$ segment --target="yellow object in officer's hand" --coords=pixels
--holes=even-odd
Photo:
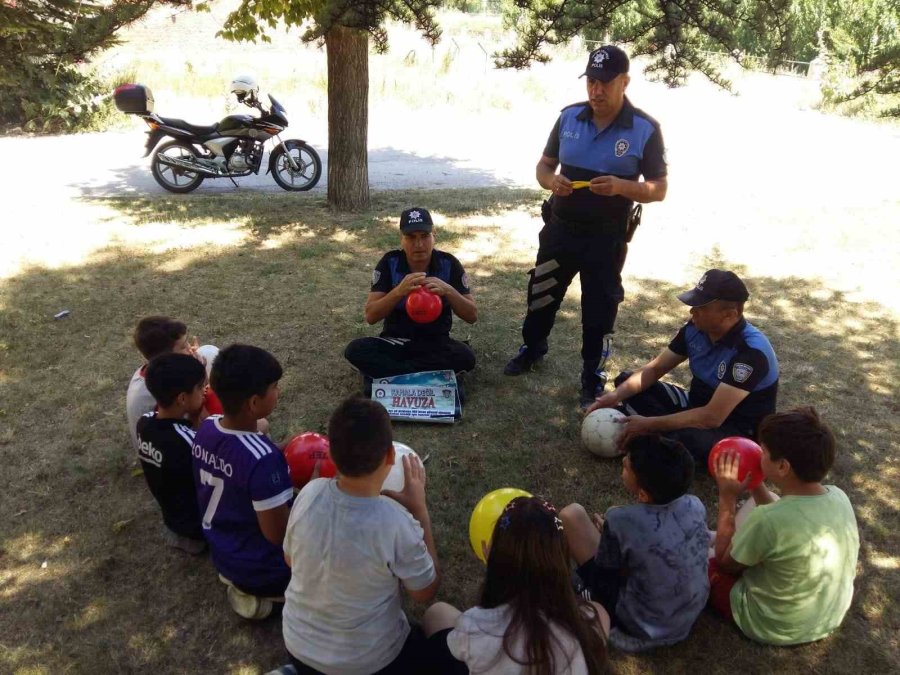
[[[519,496],[531,497],[531,494],[523,490],[515,488],[502,488],[493,491],[484,496],[478,503],[473,511],[469,525],[470,543],[475,554],[481,561],[486,563],[486,557],[492,538],[494,528],[501,514],[509,502]]]
[[[571,186],[574,189],[588,188],[591,184],[590,181],[572,181]]]

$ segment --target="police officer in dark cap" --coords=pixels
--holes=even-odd
[[[416,372],[436,370],[453,370],[459,375],[475,368],[475,354],[469,345],[450,337],[453,315],[472,325],[477,319],[477,307],[469,285],[468,277],[459,260],[449,253],[435,248],[435,232],[431,215],[426,208],[414,207],[401,212],[400,221],[400,247],[384,254],[373,271],[371,287],[365,303],[364,314],[367,323],[373,325],[383,321],[383,329],[379,337],[364,337],[353,340],[345,350],[345,357],[363,376],[367,395],[372,379]],[[425,288],[441,298],[442,310],[437,319],[428,323],[416,323],[406,313],[406,301],[409,294],[420,286]]]
[[[576,273],[580,274],[582,293],[582,345],[581,406],[588,407],[606,384],[606,366],[618,305],[625,298],[620,276],[627,250],[627,241],[640,215],[634,204],[660,201],[665,198],[667,186],[664,146],[658,122],[632,105],[624,93],[630,81],[628,56],[616,46],[604,46],[590,53],[585,72],[588,100],[563,109],[549,137],[536,170],[537,181],[553,195],[542,205],[543,227],[534,269],[530,273],[526,315],[522,331],[524,345],[505,368],[506,375],[519,375],[531,369],[548,351],[547,339],[566,292]]]
[[[712,269],[705,273],[694,288],[679,295],[678,299],[690,307],[690,320],[684,324],[665,350],[636,372],[622,372],[615,380],[616,389],[599,397],[589,410],[606,407],[616,407],[627,414],[623,442],[631,435],[658,433],[684,443],[697,462],[705,464],[711,448],[721,439],[731,436],[754,437],[761,418],[775,412],[779,377],[779,365],[771,344],[764,334],[743,317],[743,307],[750,294],[741,279],[731,271]],[[658,380],[687,359],[692,377],[689,390]]]

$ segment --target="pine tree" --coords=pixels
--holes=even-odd
[[[721,86],[729,88],[730,84],[707,56],[708,51],[726,52],[740,60],[739,37],[744,31],[757,35],[765,35],[770,46],[768,57],[775,63],[790,51],[792,34],[787,16],[792,0],[754,0],[750,2],[734,2],[730,0],[555,0],[515,0],[514,23],[519,27],[517,45],[498,54],[497,65],[501,67],[524,68],[533,62],[545,62],[548,57],[542,48],[567,42],[578,35],[596,36],[600,40],[610,39],[620,43],[628,43],[631,56],[648,56],[647,73],[658,77],[671,86],[683,85],[690,72],[697,71]]]
[[[142,17],[156,3],[151,0],[0,0],[0,122],[48,128],[71,126],[90,116],[90,102],[98,89],[81,67],[92,55],[115,44],[118,30]],[[180,0],[168,0],[169,4],[185,4]]]

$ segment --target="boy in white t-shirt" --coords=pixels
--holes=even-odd
[[[381,493],[381,487],[395,460],[389,416],[380,403],[355,397],[342,402],[329,422],[330,451],[339,472],[337,479],[314,479],[299,493],[291,512],[283,548],[292,573],[283,614],[283,633],[286,646],[300,675],[319,673],[347,675],[393,674],[416,672],[423,640],[420,629],[411,627],[403,611],[401,587],[417,602],[428,602],[435,596],[440,580],[425,493],[425,473],[419,459],[402,458],[406,483],[402,492]]]
[[[142,416],[156,409],[156,401],[146,386],[145,379],[147,363],[162,354],[176,353],[194,356],[204,365],[209,376],[213,360],[218,352],[217,348],[211,345],[198,346],[196,336],[190,341],[187,335],[187,326],[182,322],[166,316],[148,316],[141,319],[136,326],[133,338],[135,345],[145,359],[145,363],[135,371],[129,383],[126,395],[126,413],[128,429],[135,450],[139,452],[140,446],[136,428],[137,422]],[[223,410],[217,396],[207,386],[201,420],[210,414],[221,414]]]

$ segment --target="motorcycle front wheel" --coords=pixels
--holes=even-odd
[[[200,186],[204,179],[204,175],[179,166],[173,166],[160,159],[161,156],[172,159],[181,160],[192,160],[198,157],[197,151],[190,145],[179,141],[171,141],[161,145],[153,155],[151,166],[152,175],[158,184],[168,191],[175,193],[188,193]]]
[[[292,191],[307,191],[317,184],[321,176],[322,166],[320,157],[312,147],[301,141],[289,140],[273,149],[270,160],[270,169],[276,183],[285,190]],[[296,168],[292,167],[288,157],[293,158]]]

